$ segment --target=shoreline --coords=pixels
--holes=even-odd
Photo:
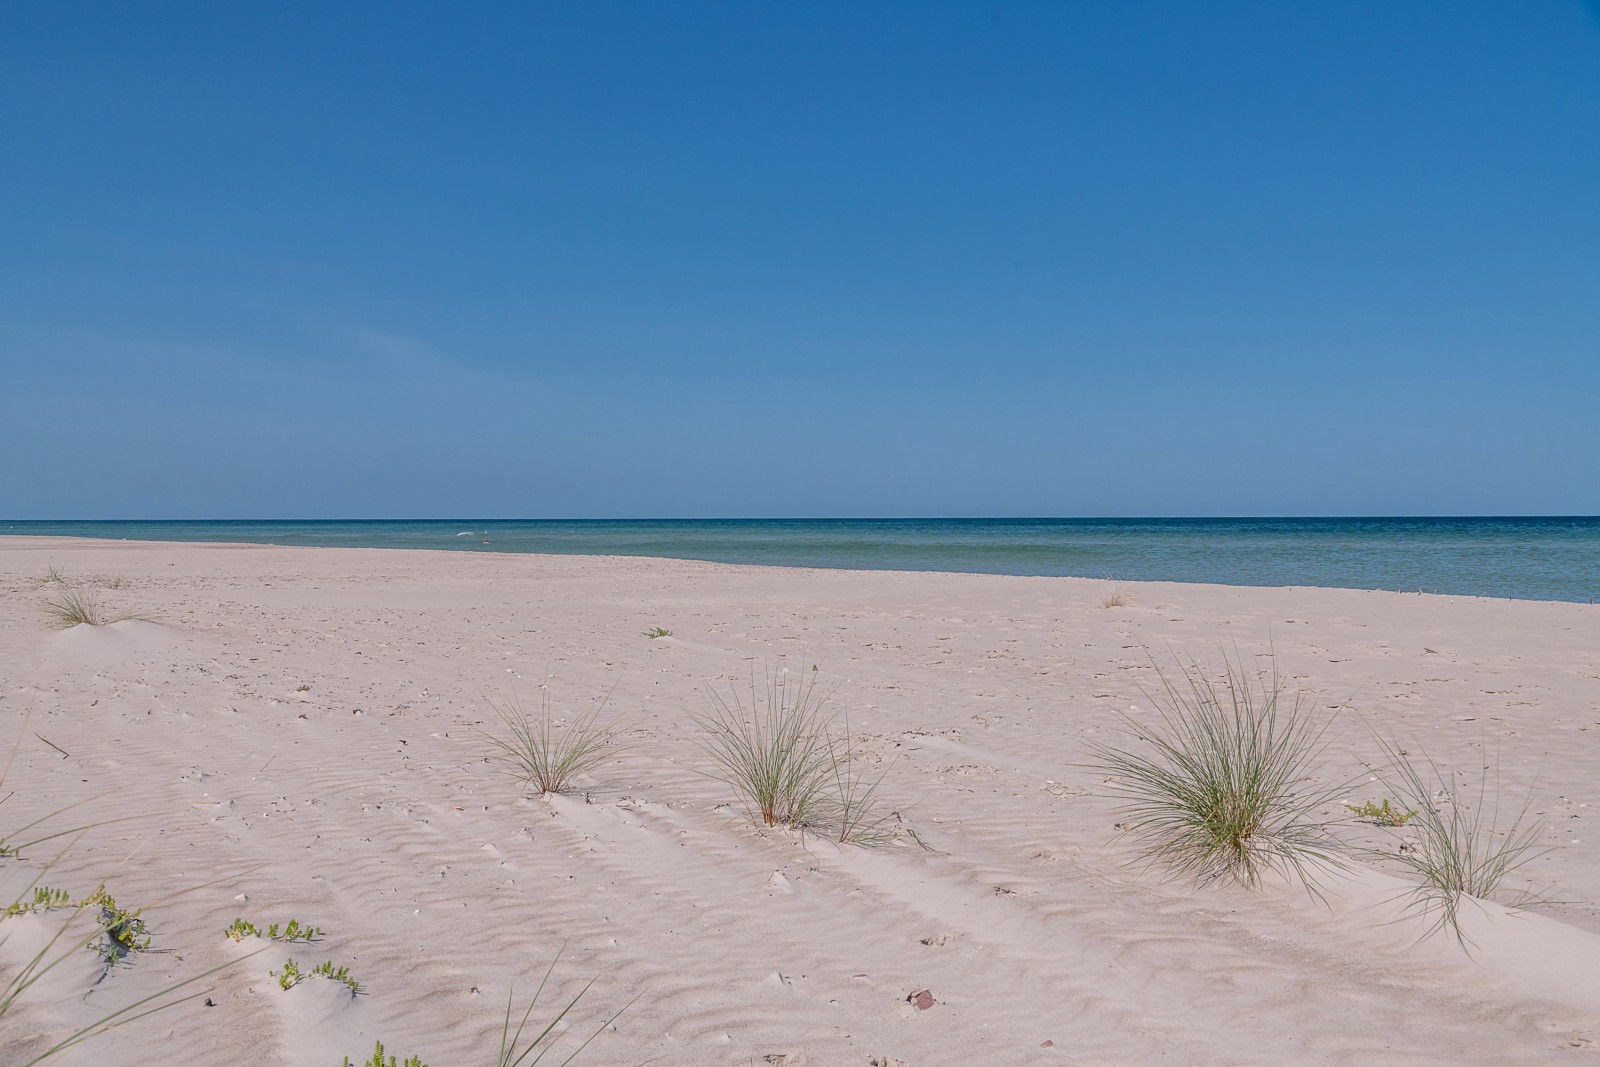
[[[58,542],[67,545],[103,545],[164,546],[225,549],[278,549],[304,551],[434,553],[443,558],[528,558],[624,561],[653,560],[720,567],[786,571],[875,575],[927,575],[1083,582],[1105,587],[1125,586],[1169,586],[1245,590],[1296,590],[1385,594],[1447,598],[1478,601],[1595,606],[1595,599],[1568,599],[1521,597],[1338,585],[1196,582],[1165,579],[1128,579],[1059,574],[1018,574],[989,571],[883,567],[860,567],[758,562],[733,562],[696,557],[621,553],[552,552],[492,549],[485,551],[413,546],[328,545],[297,545],[249,541],[198,541],[0,533],[0,551],[11,541],[23,543]]]
[[[596,980],[573,1018],[581,1036],[632,1001],[577,1063],[907,1063],[1124,1063],[1166,1054],[1194,1064],[1580,1062],[1599,1045],[1600,845],[1600,675],[1592,605],[1346,589],[1123,582],[1132,604],[1100,608],[1101,579],[739,565],[658,557],[321,549],[293,545],[7,538],[0,540],[1,745],[21,737],[0,828],[84,799],[93,818],[136,811],[139,823],[93,831],[49,877],[77,894],[106,880],[124,906],[144,905],[159,951],[88,987],[106,1004],[245,953],[221,932],[234,919],[311,924],[325,931],[313,946],[275,944],[208,982],[216,1008],[181,1008],[95,1039],[63,1064],[145,1063],[152,1033],[196,1059],[321,1063],[366,1056],[374,1041],[438,1067],[481,1060],[514,985],[519,1004],[563,946],[550,1004]],[[1476,956],[1394,918],[1403,870],[1367,861],[1320,906],[1293,884],[1246,889],[1165,881],[1132,866],[1104,780],[1084,765],[1087,742],[1133,743],[1118,715],[1147,713],[1157,665],[1227,653],[1272,666],[1331,723],[1326,777],[1351,780],[1350,802],[1380,799],[1364,776],[1378,726],[1461,769],[1495,759],[1505,797],[1530,796],[1547,853],[1524,872],[1569,905],[1473,913]],[[897,820],[894,840],[867,850],[754,826],[707,768],[694,738],[708,694],[778,661],[817,665]],[[493,770],[478,732],[498,724],[485,696],[514,696],[536,709],[542,684],[569,720],[607,693],[625,743],[570,796],[533,799]],[[97,594],[105,608],[155,620],[51,631],[45,566]],[[321,977],[283,991],[267,973],[289,959],[351,967],[360,997]],[[50,1029],[62,1009],[34,1000],[0,1023],[0,1040]],[[1406,832],[1351,822],[1350,845],[1394,852]],[[1207,1002],[1239,1022],[1216,1029]],[[95,976],[71,967],[64,990]]]

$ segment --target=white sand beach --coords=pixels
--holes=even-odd
[[[79,897],[104,882],[122,907],[142,907],[153,943],[107,973],[81,950],[0,1018],[0,1063],[22,1063],[70,1029],[166,985],[263,949],[193,988],[207,994],[95,1038],[59,1060],[68,1065],[363,1063],[375,1043],[435,1067],[493,1063],[509,994],[519,1013],[560,953],[534,1019],[546,1022],[589,982],[552,1064],[624,1006],[575,1064],[741,1065],[1548,1064],[1600,1063],[1600,606],[1344,590],[1124,583],[1131,605],[1101,608],[1106,583],[1079,579],[757,568],[657,559],[0,538],[0,752],[18,744],[0,804],[0,833],[73,803],[59,823],[96,822],[43,878]],[[1351,803],[1385,798],[1363,767],[1382,758],[1374,727],[1475,781],[1492,765],[1509,816],[1527,799],[1546,852],[1511,879],[1550,898],[1542,907],[1468,906],[1472,952],[1406,911],[1401,867],[1371,858],[1328,880],[1321,903],[1293,883],[1193,885],[1134,865],[1104,773],[1089,765],[1089,742],[1137,746],[1117,714],[1151,712],[1152,667],[1185,655],[1218,665],[1223,651],[1260,666],[1271,653],[1285,684],[1333,718],[1323,779],[1352,778]],[[895,837],[867,849],[752,824],[695,743],[708,691],[781,663],[821,678],[881,782]],[[544,681],[558,710],[580,713],[609,691],[618,753],[568,795],[536,800],[498,770],[478,730],[499,728],[487,698],[513,696],[536,708]],[[129,622],[54,630],[43,609],[56,587],[36,581],[51,567]],[[1,923],[0,966],[13,967],[63,913],[45,911]],[[323,932],[311,946],[223,935],[231,920],[309,923]],[[284,991],[270,974],[289,959],[348,967],[361,992],[318,976]],[[48,843],[0,863],[4,900],[13,900],[56,852]],[[1409,830],[1351,821],[1338,831],[1347,844],[1395,854]]]

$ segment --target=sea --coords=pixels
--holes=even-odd
[[[1572,517],[743,519],[563,520],[559,519],[0,521],[0,534],[80,536],[117,539],[487,552],[643,556],[780,566],[1083,577],[1114,582],[1167,581],[1255,586],[1320,586],[1591,603],[1600,595],[1600,516]]]

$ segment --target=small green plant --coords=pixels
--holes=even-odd
[[[671,636],[672,631],[666,628],[658,626],[654,626],[643,631],[643,636],[652,639],[662,638]]]
[[[500,761],[510,765],[512,776],[540,794],[559,794],[567,789],[575,777],[592,771],[608,759],[613,733],[609,725],[601,725],[598,719],[609,698],[609,691],[588,714],[576,718],[559,731],[555,729],[548,684],[541,689],[540,711],[537,717],[530,716],[514,699],[498,700],[490,697],[490,703],[506,727],[507,736],[483,733]]]
[[[254,924],[241,918],[237,918],[225,929],[225,935],[236,942],[242,942],[245,937],[261,937],[261,932]]]
[[[131,911],[119,906],[102,885],[89,897],[80,903],[80,907],[90,908],[98,906],[100,910],[100,924],[106,938],[99,950],[105,962],[110,965],[122,960],[132,953],[148,951],[153,941],[138,910]]]
[[[1148,723],[1122,715],[1127,727],[1148,746],[1148,751],[1128,751],[1101,744],[1091,745],[1097,769],[1111,776],[1114,791],[1124,800],[1122,831],[1141,843],[1141,857],[1199,881],[1228,875],[1247,887],[1258,884],[1264,871],[1272,868],[1296,876],[1307,890],[1315,893],[1316,875],[1308,860],[1338,861],[1338,847],[1317,812],[1330,804],[1337,789],[1319,784],[1314,772],[1326,746],[1327,721],[1314,718],[1299,694],[1286,708],[1275,664],[1267,677],[1248,675],[1241,661],[1225,657],[1222,675],[1214,679],[1193,660],[1179,662],[1179,679],[1156,666],[1160,689],[1146,697],[1157,706],[1159,718]]]
[[[291,959],[286,960],[281,971],[269,971],[270,975],[275,978],[282,989],[289,990],[308,976],[320,976],[347,986],[353,995],[359,993],[360,983],[352,977],[347,966],[335,967],[331,960],[324,962],[313,967],[308,971],[302,971],[295,960]]]
[[[32,901],[16,901],[6,908],[4,914],[10,916],[31,912],[70,907],[70,895],[66,890],[56,889],[46,886],[35,886]]]
[[[704,734],[698,745],[715,765],[711,775],[733,789],[752,815],[765,825],[804,828],[817,825],[824,817],[830,783],[838,766],[837,749],[830,750],[823,708],[831,692],[819,690],[815,672],[791,674],[782,663],[766,672],[764,688],[759,689],[752,675],[748,708],[736,687],[729,686],[729,699],[710,689],[711,710],[694,718]]]
[[[315,966],[310,973],[346,985],[354,995],[360,992],[360,983],[352,977],[348,966],[340,966],[336,968],[333,963],[329,960]]]
[[[44,573],[33,580],[38,584],[63,584],[65,580],[53,565],[49,565]]]
[[[107,964],[114,964],[133,952],[148,951],[152,942],[138,911],[130,911],[119,906],[102,885],[92,894],[75,904],[66,890],[40,885],[34,887],[32,899],[15,901],[5,909],[4,915],[13,916],[25,913],[66,908],[99,909],[103,941],[97,938],[95,947]]]
[[[269,975],[277,980],[280,988],[286,991],[298,984],[304,978],[297,964],[292,958],[286,960],[281,971],[269,970]]]
[[[225,930],[225,935],[238,942],[247,937],[265,938],[276,941],[289,942],[303,941],[309,943],[318,938],[324,932],[313,926],[302,926],[297,919],[290,919],[286,925],[270,924],[264,934],[255,924],[241,918],[236,918]]]
[[[107,893],[104,885],[80,901],[73,902],[68,891],[40,885],[33,887],[33,899],[16,901],[7,907],[3,914],[9,916],[38,911],[64,908],[99,909],[101,937],[92,938],[93,945],[108,965],[116,963],[131,953],[148,951],[152,940],[138,911],[123,908]]]
[[[417,1056],[408,1057],[402,1062],[392,1055],[385,1058],[385,1050],[381,1041],[377,1041],[372,1056],[359,1067],[428,1067]],[[352,1067],[351,1060],[346,1056],[341,1067]]]
[[[1489,899],[1501,895],[1507,878],[1527,863],[1550,850],[1538,845],[1540,825],[1527,819],[1532,801],[1531,791],[1512,815],[1502,813],[1498,765],[1484,763],[1475,788],[1457,784],[1457,775],[1424,754],[1416,762],[1389,740],[1379,738],[1390,768],[1377,774],[1406,806],[1416,808],[1410,830],[1415,837],[1414,847],[1400,851],[1398,858],[1420,881],[1410,896],[1410,909],[1436,916],[1426,933],[1449,929],[1464,948],[1470,943],[1461,925],[1460,907],[1468,899]],[[1524,890],[1505,902],[1514,907],[1540,903],[1541,897]]]
[[[303,941],[309,943],[315,940],[323,931],[313,926],[302,926],[296,919],[290,919],[281,931],[278,923],[270,924],[266,935],[269,939],[287,942]]]
[[[1416,811],[1392,807],[1386,797],[1380,804],[1374,804],[1369,801],[1359,805],[1345,804],[1344,806],[1358,818],[1389,827],[1404,827],[1409,820],[1417,815]]]
[[[125,588],[128,584],[125,578],[121,576],[102,576],[96,579],[98,585],[108,589],[119,590]]]

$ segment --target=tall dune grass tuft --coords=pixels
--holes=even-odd
[[[1103,593],[1098,602],[1098,606],[1103,609],[1112,609],[1131,606],[1133,600],[1119,588],[1112,588]]]
[[[556,726],[547,682],[542,688],[538,715],[529,715],[514,698],[488,700],[505,726],[505,735],[481,732],[501,762],[509,765],[513,776],[541,795],[565,793],[576,777],[591,772],[612,757],[614,733],[610,725],[601,723],[599,718],[609,699],[610,692],[601,698],[591,712],[577,717],[560,728]]]
[[[1192,659],[1178,662],[1177,677],[1157,666],[1160,688],[1147,696],[1157,707],[1158,717],[1148,722],[1121,716],[1145,747],[1132,751],[1101,744],[1091,745],[1095,767],[1114,777],[1113,791],[1123,799],[1123,832],[1138,843],[1143,860],[1199,882],[1227,876],[1246,886],[1255,887],[1269,870],[1296,877],[1307,890],[1316,893],[1315,861],[1338,862],[1339,848],[1318,811],[1331,804],[1338,789],[1321,785],[1315,774],[1326,746],[1327,721],[1314,717],[1301,694],[1287,701],[1276,668],[1251,676],[1236,653],[1214,677]]]
[[[714,764],[712,775],[732,788],[751,814],[765,825],[804,828],[816,825],[824,815],[833,769],[823,708],[831,692],[820,689],[815,673],[793,673],[781,664],[767,671],[761,688],[752,674],[748,706],[737,687],[730,685],[727,698],[710,689],[711,710],[694,718],[702,731],[700,747]]]
[[[125,614],[110,615],[105,611],[94,593],[81,590],[70,582],[62,581],[59,592],[43,606],[45,611],[56,628],[65,629],[82,624],[97,626],[136,619],[140,616]]]
[[[94,594],[81,591],[69,584],[63,583],[60,592],[45,604],[46,613],[57,627],[65,629],[82,624],[97,626],[109,621]]]
[[[1378,737],[1389,765],[1377,775],[1415,814],[1405,825],[1414,837],[1413,847],[1402,850],[1396,858],[1420,880],[1410,897],[1410,909],[1434,917],[1425,936],[1448,929],[1464,947],[1470,943],[1461,925],[1461,907],[1469,899],[1489,899],[1504,893],[1506,879],[1529,862],[1551,850],[1538,844],[1540,826],[1527,820],[1532,800],[1531,792],[1509,813],[1503,814],[1498,763],[1483,763],[1475,786],[1458,782],[1459,776],[1424,754],[1415,758],[1388,739]],[[1504,902],[1513,906],[1539,902],[1541,898],[1524,890]]]
[[[760,686],[752,674],[747,700],[731,685],[726,698],[711,689],[711,710],[695,719],[703,734],[698,744],[714,765],[711,776],[731,787],[754,819],[767,826],[780,826],[830,836],[842,844],[873,845],[893,836],[878,796],[885,769],[872,776],[860,764],[846,717],[839,732],[825,708],[834,690],[820,686],[816,671],[793,673],[781,663],[767,671]]]

